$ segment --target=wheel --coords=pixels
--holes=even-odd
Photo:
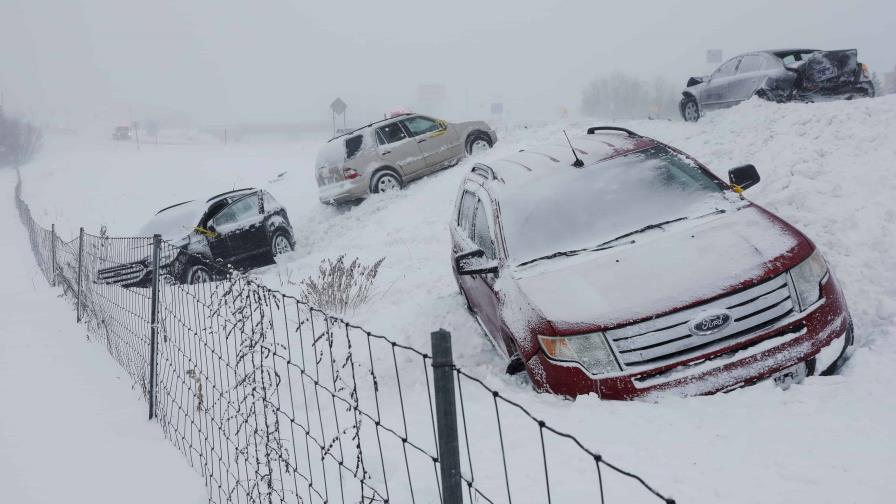
[[[699,107],[695,98],[689,96],[682,99],[680,106],[683,119],[687,122],[697,122],[700,117]]]
[[[208,283],[212,281],[212,275],[208,267],[202,264],[196,264],[188,267],[185,277],[185,284],[192,285]]]
[[[477,134],[469,138],[467,142],[467,146],[466,150],[468,155],[474,155],[479,154],[488,150],[492,147],[491,139],[486,136],[481,134]]]
[[[294,250],[293,245],[288,235],[285,231],[278,231],[274,233],[271,244],[271,250],[274,257],[290,252]]]
[[[401,190],[401,182],[397,175],[390,171],[381,171],[374,176],[371,185],[372,192],[377,193],[383,193]]]

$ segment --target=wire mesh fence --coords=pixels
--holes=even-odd
[[[116,238],[85,233],[67,243],[33,219],[22,197],[20,179],[15,200],[37,262],[48,282],[61,286],[91,336],[106,346],[149,402],[150,416],[204,479],[212,503],[605,503],[674,502],[639,477],[608,462],[574,437],[547,424],[482,380],[454,366],[449,351],[434,355],[377,335],[155,237]],[[204,268],[208,282],[184,285],[184,268]]]

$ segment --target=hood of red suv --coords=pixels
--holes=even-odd
[[[635,244],[548,261],[514,270],[514,279],[531,304],[551,323],[559,334],[574,334],[604,329],[658,316],[696,305],[773,277],[796,265],[811,253],[812,246],[806,238],[785,222],[758,206],[750,205],[735,211],[634,236]]]

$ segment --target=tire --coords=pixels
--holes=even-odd
[[[686,122],[697,122],[700,117],[700,113],[699,106],[695,98],[691,96],[687,96],[680,101],[680,109],[682,117]]]
[[[375,174],[371,182],[371,193],[381,193],[397,191],[401,189],[401,180],[395,173],[390,170],[383,170]]]
[[[188,267],[185,274],[184,283],[188,285],[193,285],[212,282],[213,278],[211,271],[206,265],[200,264],[195,264],[189,267]]]
[[[468,155],[479,154],[488,150],[493,146],[491,139],[486,135],[479,133],[469,136],[466,142],[466,151]]]
[[[271,241],[271,253],[273,257],[294,251],[294,245],[288,233],[282,230],[277,230],[273,235]]]

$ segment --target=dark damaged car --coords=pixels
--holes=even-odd
[[[175,282],[186,284],[206,283],[224,277],[228,267],[244,270],[273,263],[275,256],[292,251],[295,244],[294,232],[285,209],[271,194],[264,190],[249,188],[222,193],[205,201],[186,201],[163,209],[141,228],[140,236],[162,235],[163,242],[160,259],[160,273]],[[96,283],[121,285],[125,287],[146,287],[150,285],[152,274],[152,261],[151,250],[146,250],[145,257],[137,261],[126,262],[107,259],[100,261],[112,266],[100,264],[97,273]],[[150,249],[149,245],[143,244],[140,249]]]
[[[697,121],[705,112],[732,106],[755,96],[780,103],[793,101],[812,102],[831,99],[847,99],[875,96],[875,90],[868,67],[858,61],[856,49],[825,51],[810,49],[787,49],[747,53],[732,58],[721,65],[709,76],[691,77],[687,83],[680,105],[681,116],[687,121]]]

